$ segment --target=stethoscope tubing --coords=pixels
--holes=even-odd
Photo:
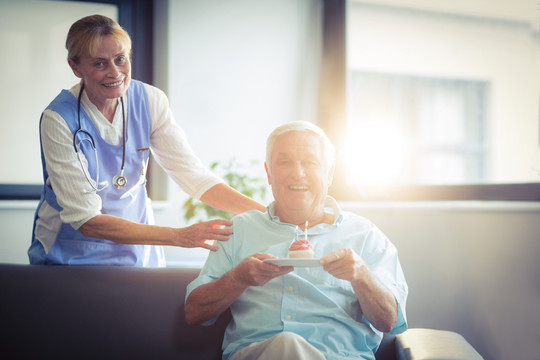
[[[98,188],[99,184],[99,167],[96,147],[94,138],[90,133],[82,128],[80,112],[82,95],[84,88],[84,82],[82,82],[77,101],[78,123],[78,129],[74,132],[73,139],[73,143],[74,149],[80,159],[76,141],[79,134],[83,134],[87,135],[90,141],[96,157],[96,185],[89,179],[89,175],[87,175],[87,171],[83,171],[93,189],[97,191],[103,190],[106,186],[100,189]],[[117,189],[122,189],[127,184],[127,180],[124,176],[126,146],[127,126],[127,119],[125,115],[125,111],[123,97],[120,97],[120,99],[122,110],[123,125],[122,148],[122,163],[120,171],[120,174],[114,176],[112,180],[113,186]],[[82,162],[81,165],[83,168]]]

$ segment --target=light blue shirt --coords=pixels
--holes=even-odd
[[[232,354],[252,343],[262,341],[284,331],[293,332],[302,336],[310,343],[324,353],[328,360],[352,358],[373,359],[382,338],[382,333],[375,329],[364,317],[350,282],[336,278],[324,271],[322,267],[297,267],[293,272],[274,279],[263,286],[249,288],[231,305],[232,319],[226,331],[223,343],[223,359],[229,359]],[[391,333],[400,333],[407,329],[405,306],[408,290],[395,247],[377,227],[366,219],[348,212],[341,212],[335,200],[327,198],[327,211],[334,213],[334,224],[320,224],[308,230],[308,239],[313,248],[316,259],[342,248],[351,248],[360,255],[375,277],[391,291],[398,304],[398,319]],[[202,272],[187,288],[186,299],[196,287],[216,280],[237,265],[245,258],[257,253],[268,253],[281,258],[288,258],[288,248],[295,236],[296,225],[283,223],[276,217],[271,203],[266,213],[252,211],[236,216],[233,220],[233,234],[228,241],[219,243],[219,251],[210,253]]]

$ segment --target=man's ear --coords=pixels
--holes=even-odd
[[[334,172],[335,168],[335,164],[332,164],[328,172],[328,186],[332,185]]]
[[[83,78],[83,74],[79,71],[78,66],[73,60],[69,59],[68,58],[68,63],[74,74],[79,78]]]
[[[271,178],[269,169],[267,164],[265,161],[264,165],[267,176],[267,180],[269,185],[271,185]]]

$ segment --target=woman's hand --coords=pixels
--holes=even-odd
[[[230,235],[233,233],[231,227],[233,221],[217,219],[209,221],[202,222],[183,228],[176,229],[174,243],[174,245],[188,248],[201,247],[213,251],[217,251],[218,246],[209,244],[205,241],[211,240],[224,241],[228,240]]]
[[[215,251],[219,248],[215,245],[207,244],[206,241],[211,240],[216,240],[221,241],[228,240],[232,232],[232,221],[219,219],[199,223],[183,228],[177,228],[143,224],[138,223],[114,216],[110,215],[100,214],[91,219],[78,229],[86,236],[110,240],[118,243],[129,244],[162,245],[192,248],[199,247]]]

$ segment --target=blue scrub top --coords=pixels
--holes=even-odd
[[[81,128],[90,133],[94,141],[98,158],[96,165],[94,149],[86,134],[78,135],[77,140],[88,163],[88,169],[91,179],[95,180],[99,165],[99,180],[106,179],[110,185],[97,193],[102,199],[102,213],[112,215],[143,224],[148,224],[146,181],[142,181],[135,189],[131,187],[139,181],[143,164],[148,160],[149,151],[138,151],[138,149],[148,149],[150,145],[151,122],[147,97],[143,82],[132,80],[127,92],[127,132],[125,142],[125,158],[124,175],[129,183],[122,189],[115,189],[111,183],[114,176],[120,173],[123,151],[123,144],[115,145],[108,144],[102,137],[85,111],[81,107]],[[126,265],[156,267],[165,265],[164,249],[160,246],[119,244],[108,240],[87,237],[67,223],[62,223],[54,234],[39,234],[39,236],[49,236],[48,241],[53,243],[48,252],[36,236],[36,223],[39,217],[39,210],[45,202],[60,213],[62,209],[56,200],[55,190],[45,184],[48,177],[46,162],[42,152],[42,161],[44,184],[39,205],[35,215],[32,243],[28,251],[31,264],[101,265]],[[77,108],[77,99],[68,90],[63,90],[51,103],[47,108],[56,112],[64,119],[73,134],[79,128]],[[122,197],[129,190],[131,195]]]

